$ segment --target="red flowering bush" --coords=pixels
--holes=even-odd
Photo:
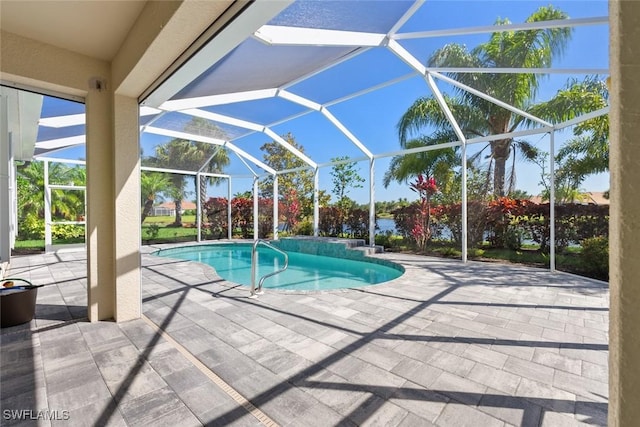
[[[524,232],[519,222],[526,219],[528,213],[532,208],[533,203],[528,200],[520,200],[507,197],[502,197],[489,202],[487,208],[487,215],[486,230],[488,233],[488,240],[494,247],[505,248],[516,250],[520,249]]]
[[[286,222],[289,227],[289,229],[293,229],[297,225],[301,218],[301,202],[296,190],[292,189],[284,194],[283,207],[283,212]]]
[[[223,197],[211,197],[204,204],[207,214],[207,229],[213,239],[219,239],[226,238],[228,233],[227,210],[227,199]],[[231,210],[232,226],[234,230],[239,229],[243,238],[250,238],[253,234],[253,198],[237,197],[231,200]],[[272,233],[273,225],[273,203],[271,199],[266,199],[260,198],[258,208],[259,216],[259,236],[265,237]]]
[[[430,199],[438,190],[435,179],[432,177],[425,179],[422,174],[419,174],[414,182],[410,184],[410,188],[419,194],[420,199],[419,204],[419,210],[415,218],[413,226],[411,230],[411,234],[417,245],[420,250],[424,250],[427,242],[431,236],[431,214]]]
[[[529,201],[506,198],[501,198],[489,202],[468,200],[467,208],[468,218],[468,243],[470,247],[480,245],[486,237],[494,247],[518,250],[525,237],[539,244],[541,252],[549,252],[550,222],[549,204],[536,204]],[[393,211],[396,228],[403,237],[413,237],[418,245],[425,244],[432,233],[442,231],[445,235],[450,233],[452,240],[460,245],[462,236],[462,211],[460,203],[434,206],[427,211],[425,207],[426,197],[416,203]],[[608,237],[609,206],[566,204],[556,205],[555,216],[555,246],[559,252],[573,244],[580,244],[586,239],[599,236]]]

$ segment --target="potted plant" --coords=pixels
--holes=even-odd
[[[37,295],[37,289],[43,285],[33,285],[27,280],[19,278],[7,278],[0,281],[0,327],[4,328],[21,324],[31,321],[35,313],[35,307]]]

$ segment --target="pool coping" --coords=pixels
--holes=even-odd
[[[374,257],[380,253],[364,253],[349,247],[349,241],[352,239],[342,239],[302,236],[297,240],[308,241],[319,241],[334,244],[344,245],[345,249],[354,253],[362,254],[360,257],[348,258],[353,261],[369,262],[373,264],[383,265],[397,270],[402,273],[396,278],[382,282],[373,284],[368,284],[357,287],[331,289],[313,290],[293,290],[265,288],[269,292],[275,292],[286,295],[324,294],[327,293],[341,293],[361,289],[393,284],[393,282],[401,279],[406,272],[405,268],[402,264],[382,258]],[[155,248],[151,251],[142,251],[143,255],[159,256],[154,253],[164,250],[186,247],[205,246],[228,244],[253,244],[255,240],[249,239],[221,239],[221,240],[197,242],[176,243],[172,243],[157,245],[149,245]],[[189,262],[197,264],[203,268],[203,274],[212,281],[217,281],[223,286],[230,288],[246,288],[249,293],[251,286],[230,281],[220,276],[214,268],[208,264],[196,261],[170,257],[164,258],[185,262]],[[298,252],[312,255],[318,255],[332,257],[331,255],[315,254],[306,252]],[[287,237],[286,239],[296,240],[295,237]],[[297,252],[297,251],[286,250],[289,252]],[[270,244],[275,241],[269,240]],[[332,256],[336,259],[341,257]]]

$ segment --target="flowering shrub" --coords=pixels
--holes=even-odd
[[[533,203],[528,200],[520,200],[507,197],[502,197],[489,202],[486,210],[487,214],[486,229],[488,233],[488,239],[492,246],[502,248],[507,248],[515,250],[520,249],[524,230],[519,226],[520,222],[527,218],[527,213],[533,209]]]
[[[419,203],[412,203],[412,204],[398,208],[392,211],[396,231],[403,237],[407,238],[411,236],[411,231],[413,227],[415,217],[417,217],[419,209]]]
[[[44,239],[44,219],[38,217],[37,213],[33,212],[25,214],[25,217],[20,219],[18,226],[19,227],[18,232],[19,237],[24,240],[31,239]]]
[[[326,207],[321,207],[319,210],[319,234],[326,237],[329,236],[339,236],[342,229],[341,216],[341,212],[340,208],[333,206]]]
[[[240,230],[242,238],[250,238],[253,231],[253,201],[251,198],[237,197],[231,200],[232,214],[232,226],[234,231],[238,229]]]
[[[364,209],[352,208],[347,211],[346,221],[345,222],[346,226],[346,230],[351,238],[363,238],[367,239],[369,232],[369,211]]]
[[[226,238],[228,229],[227,218],[227,199],[223,197],[212,197],[204,204],[207,214],[207,227],[212,238],[217,239]],[[252,237],[253,231],[253,202],[252,198],[237,197],[231,200],[232,220],[232,226],[234,230],[239,229],[243,238],[248,238]],[[271,199],[264,199],[260,198],[258,208],[259,216],[259,233],[260,237],[265,237],[272,233],[273,225],[273,203]]]
[[[516,200],[508,198],[501,198],[489,202],[469,201],[467,205],[468,223],[468,239],[469,247],[474,247],[482,243],[486,237],[494,247],[518,250],[525,236],[538,244],[543,252],[549,252],[550,226],[549,204],[536,204],[526,200]],[[424,208],[421,201],[393,211],[396,228],[399,234],[406,238],[438,234],[450,235],[454,242],[460,244],[462,236],[462,211],[460,203],[434,206],[429,209],[429,215],[431,222],[427,232],[424,221]],[[572,244],[579,244],[585,239],[596,236],[608,237],[608,206],[568,204],[556,206],[555,225],[556,248],[560,251]]]
[[[424,250],[427,242],[431,237],[431,232],[430,225],[431,221],[430,202],[431,196],[435,194],[438,190],[435,180],[432,176],[426,179],[420,173],[414,182],[410,184],[410,189],[418,193],[420,198],[419,207],[415,221],[411,230],[411,236],[415,241],[420,250]]]
[[[301,218],[301,204],[300,199],[297,193],[294,189],[292,189],[284,194],[283,209],[282,209],[286,222],[290,229],[294,229],[296,225],[297,225]]]

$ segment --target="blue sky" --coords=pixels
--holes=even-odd
[[[420,96],[429,96],[431,92],[422,78],[414,77],[400,83],[330,107],[330,111],[361,141],[375,154],[400,150],[396,125],[403,112]],[[425,3],[418,13],[402,28],[401,32],[430,29],[490,25],[498,18],[508,18],[513,23],[522,22],[538,7],[550,3],[535,1],[450,1],[432,0]],[[324,74],[292,87],[291,91],[321,103],[331,100],[390,78],[410,73],[410,69],[386,50],[371,50],[354,61],[343,64]],[[358,149],[319,113],[312,113],[272,128],[278,134],[292,133],[311,159],[321,163],[341,155],[362,156]],[[553,67],[568,68],[608,68],[608,26],[575,27],[570,47]],[[266,124],[281,116],[283,108],[294,114],[297,109],[282,100],[266,100],[260,102],[236,104],[218,108],[218,112],[227,114],[232,113],[246,119]],[[461,37],[435,38],[426,43],[406,42],[402,45],[423,62],[433,50],[448,42],[464,43],[470,48],[488,38],[488,34]],[[609,13],[607,0],[589,1],[575,1],[552,2],[572,18],[605,16]],[[415,199],[415,195],[406,185],[392,184],[386,190],[381,184],[390,159],[378,159],[376,163],[376,200],[395,200],[401,197]],[[516,187],[532,194],[539,194],[540,167],[519,161],[516,169],[518,178]],[[548,100],[572,77],[581,79],[586,76],[572,76],[564,74],[546,77],[535,101]],[[233,142],[261,160],[263,155],[258,148],[272,139],[262,134],[254,134]],[[582,186],[585,191],[603,191],[609,188],[608,173],[588,178]],[[169,138],[146,134],[140,139],[144,154],[151,155],[156,144],[166,142]],[[234,175],[250,173],[234,155],[227,172]],[[330,168],[322,168],[320,175],[320,188],[331,191]],[[232,193],[250,190],[251,179],[234,179]],[[368,189],[352,190],[350,196],[362,204],[368,200]],[[548,137],[535,136],[527,139],[548,152]],[[211,195],[226,195],[226,186],[209,190]],[[368,177],[367,162],[359,162],[360,175]],[[571,133],[566,131],[555,138],[559,147]],[[446,84],[438,83],[439,89],[449,93],[451,88]],[[469,148],[470,154],[480,148],[479,144]],[[43,110],[43,116],[55,115]],[[72,107],[62,114],[72,114]]]

